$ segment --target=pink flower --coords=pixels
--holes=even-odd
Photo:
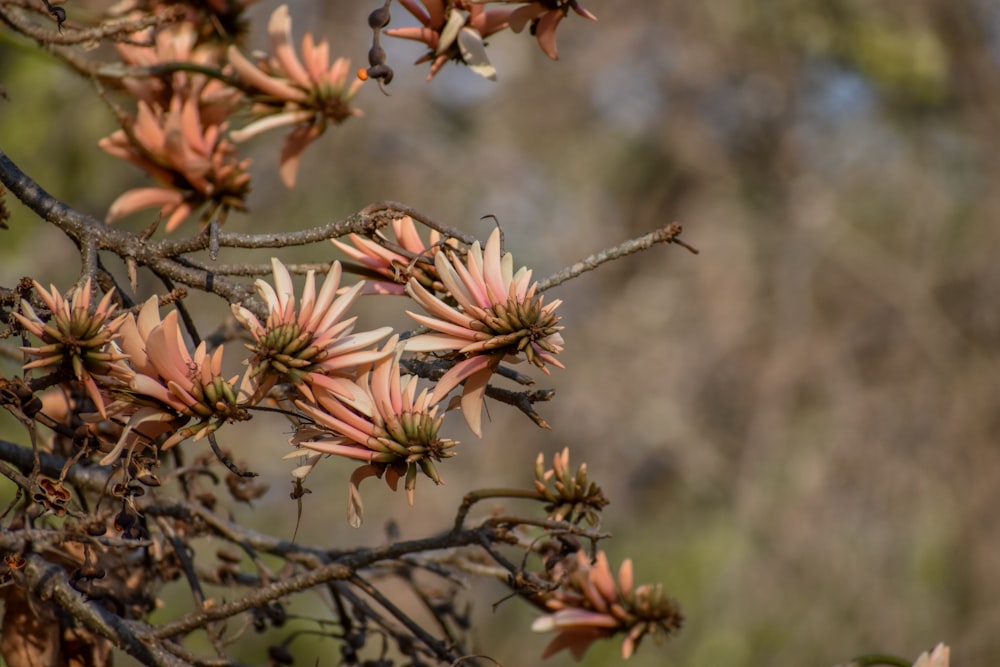
[[[626,635],[622,645],[622,657],[629,659],[645,635],[661,633],[668,637],[679,631],[683,622],[683,616],[677,604],[664,593],[660,585],[646,585],[635,587],[631,561],[627,559],[621,564],[617,579],[612,575],[605,552],[598,552],[593,563],[584,551],[578,551],[564,573],[557,570],[554,575],[562,579],[562,585],[557,591],[539,593],[537,601],[552,612],[536,619],[531,628],[537,632],[556,631],[557,635],[543,651],[543,659],[565,649],[569,650],[576,659],[581,659],[593,641],[622,633]]]
[[[535,468],[535,488],[549,503],[545,508],[550,519],[573,522],[583,519],[592,525],[598,524],[598,514],[609,502],[598,485],[588,480],[586,463],[581,464],[574,475],[569,464],[569,449],[565,447],[562,451],[553,455],[553,465],[551,469],[545,470],[543,453],[537,456]]]
[[[25,329],[46,343],[39,347],[21,347],[24,352],[35,360],[24,365],[25,370],[39,368],[64,369],[80,382],[102,416],[107,417],[105,400],[101,387],[104,377],[113,373],[124,356],[112,349],[111,344],[125,321],[125,314],[112,319],[117,306],[112,303],[114,290],[107,292],[95,308],[91,309],[91,281],[88,277],[82,286],[73,290],[71,299],[67,299],[53,286],[47,292],[37,281],[33,282],[35,290],[51,313],[51,320],[47,322],[38,314],[27,300],[21,300],[21,313],[11,313]]]
[[[301,154],[307,146],[324,132],[328,122],[339,124],[348,118],[362,113],[348,105],[363,82],[350,75],[350,60],[340,57],[330,64],[330,47],[326,39],[317,43],[309,32],[302,41],[302,60],[297,54],[292,43],[290,18],[287,5],[281,5],[271,15],[268,26],[272,57],[264,62],[252,63],[234,46],[228,47],[228,59],[237,75],[249,87],[257,91],[255,109],[262,117],[230,135],[235,142],[242,142],[270,129],[286,126],[294,126],[281,151],[280,177],[287,187],[294,187]]]
[[[431,230],[429,244],[423,242],[411,217],[406,216],[392,220],[395,243],[408,254],[403,255],[372,240],[353,234],[348,236],[353,246],[334,239],[332,243],[359,265],[354,271],[373,278],[366,282],[363,293],[404,295],[405,285],[411,277],[429,289],[443,290],[432,260],[441,247],[441,235],[435,230]],[[379,231],[379,237],[387,243],[392,242]]]
[[[416,352],[446,352],[458,360],[439,381],[436,390],[442,396],[464,381],[461,408],[468,424],[476,435],[481,435],[481,412],[484,394],[490,377],[504,358],[519,360],[521,356],[548,374],[547,364],[563,368],[556,356],[564,348],[559,318],[554,312],[561,302],[557,299],[546,305],[543,296],[536,294],[538,284],[531,282],[531,271],[523,267],[514,273],[512,255],[500,252],[500,230],[494,230],[483,249],[477,241],[468,251],[465,264],[453,251],[437,253],[434,265],[452,303],[434,295],[415,279],[409,281],[405,290],[430,316],[407,312],[411,318],[437,332],[415,336],[406,342],[406,350]]]
[[[450,449],[457,445],[456,441],[439,437],[438,432],[445,416],[438,414],[438,398],[426,388],[418,392],[418,381],[415,376],[401,375],[399,362],[402,348],[398,347],[398,336],[393,336],[386,343],[381,357],[355,382],[338,379],[316,392],[316,403],[296,401],[297,406],[316,426],[303,428],[291,441],[301,449],[286,457],[302,456],[301,448],[318,453],[293,473],[300,478],[306,476],[322,455],[334,455],[366,462],[352,474],[349,490],[349,522],[356,527],[360,525],[364,513],[358,488],[361,481],[370,476],[385,477],[387,484],[395,491],[399,478],[405,478],[405,489],[411,506],[418,473],[422,473],[438,484],[442,483],[434,463],[455,454]]]
[[[508,21],[515,9],[511,7],[495,9],[485,9],[484,3],[463,1],[449,2],[442,0],[421,0],[421,5],[415,0],[400,0],[401,4],[421,23],[420,27],[391,28],[384,31],[386,35],[422,42],[430,49],[417,63],[431,61],[431,69],[427,80],[434,77],[444,64],[450,60],[465,64],[478,74],[493,81],[497,73],[486,55],[484,38],[508,27]]]
[[[137,115],[131,122],[128,130],[119,130],[99,142],[99,146],[110,154],[133,163],[161,182],[164,186],[139,188],[125,192],[113,202],[106,217],[109,223],[145,208],[158,206],[167,219],[166,228],[170,232],[199,207],[210,202],[217,207],[242,209],[249,190],[248,159],[238,160],[233,144],[220,137],[224,125],[203,123],[196,98],[183,98],[174,96],[169,109],[165,111],[140,101]]]
[[[117,391],[118,398],[109,411],[128,420],[118,444],[101,462],[106,466],[117,459],[125,449],[137,445],[155,445],[162,449],[167,449],[191,437],[198,440],[217,430],[224,422],[248,420],[248,415],[237,399],[237,375],[226,380],[222,374],[222,345],[209,354],[205,341],[199,344],[192,356],[189,352],[181,331],[176,309],[160,320],[156,296],[145,303],[137,317],[129,315],[122,325],[118,342],[120,349],[128,358],[128,368],[119,374],[128,386]],[[182,429],[192,419],[197,422]],[[154,424],[152,433],[144,429]]]
[[[328,386],[332,377],[352,377],[356,369],[372,362],[390,352],[367,349],[391,333],[391,327],[384,327],[371,331],[352,334],[357,317],[344,317],[362,290],[363,282],[357,284],[338,297],[341,274],[340,262],[333,263],[317,295],[314,272],[308,272],[300,302],[297,306],[291,277],[286,267],[277,259],[272,259],[274,286],[262,280],[256,281],[257,290],[268,309],[267,321],[262,324],[250,310],[236,304],[232,308],[234,315],[250,332],[255,342],[247,347],[255,354],[250,363],[250,374],[256,386],[250,391],[257,401],[278,381],[292,383],[308,400],[314,400],[313,385]]]
[[[241,94],[218,79],[207,77],[203,74],[184,71],[174,71],[160,76],[125,77],[120,81],[133,98],[154,107],[169,108],[173,97],[197,100],[202,121],[207,124],[220,124],[239,107]],[[187,62],[212,68],[217,68],[222,54],[217,40],[200,41],[196,24],[191,19],[159,26],[155,31],[149,29],[134,35],[135,41],[116,41],[115,47],[123,63],[138,67],[153,67],[166,64]],[[140,41],[152,41],[152,46],[141,46]]]

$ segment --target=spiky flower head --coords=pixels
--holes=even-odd
[[[294,126],[281,149],[280,177],[287,187],[294,187],[300,157],[305,148],[325,131],[328,123],[339,124],[352,116],[362,115],[360,111],[349,105],[363,83],[351,75],[350,60],[339,56],[330,64],[330,44],[325,40],[317,42],[309,32],[302,40],[302,58],[297,54],[292,41],[290,16],[287,5],[280,5],[272,14],[267,25],[272,57],[256,63],[250,61],[233,45],[227,52],[229,62],[240,79],[249,87],[257,91],[255,109],[262,117],[230,135],[234,141],[241,142],[268,130],[279,127]]]
[[[21,301],[21,313],[12,313],[25,329],[43,341],[43,346],[20,348],[34,360],[24,365],[25,370],[36,368],[65,368],[82,384],[99,412],[106,417],[105,402],[95,377],[109,375],[124,356],[111,349],[110,344],[125,320],[125,315],[112,318],[117,307],[112,301],[114,290],[107,292],[95,308],[91,308],[91,281],[89,277],[81,287],[74,290],[68,300],[53,285],[47,292],[36,280],[33,284],[37,293],[52,315],[49,322],[44,321],[26,299]]]
[[[437,332],[415,336],[406,342],[406,350],[416,352],[445,352],[459,360],[439,381],[435,391],[442,396],[463,381],[462,411],[472,431],[480,436],[482,400],[488,381],[502,359],[526,359],[547,374],[549,365],[564,368],[555,356],[563,349],[562,329],[555,311],[562,301],[558,299],[546,304],[542,295],[537,293],[537,282],[531,283],[532,271],[523,267],[514,272],[512,255],[501,251],[500,233],[498,228],[491,235],[483,249],[477,241],[469,248],[464,263],[455,251],[439,252],[434,259],[437,272],[447,292],[445,296],[436,296],[412,278],[405,290],[430,316],[407,311],[411,318]]]
[[[118,413],[129,418],[118,445],[101,462],[106,465],[118,458],[125,447],[143,438],[137,430],[144,425],[168,423],[171,427],[168,431],[158,427],[154,429],[160,437],[155,443],[162,449],[167,449],[189,438],[200,439],[217,430],[225,422],[249,419],[238,399],[238,375],[226,379],[222,374],[223,347],[219,346],[210,354],[204,341],[198,345],[193,355],[189,351],[180,328],[177,311],[173,310],[161,320],[156,296],[145,303],[137,317],[130,315],[122,325],[118,343],[122,352],[128,355],[128,368],[123,377],[128,387],[117,392],[119,397],[114,407]],[[195,423],[181,429],[193,419]]]
[[[576,522],[582,519],[587,521],[590,525],[595,525],[599,522],[598,514],[609,502],[598,485],[588,480],[586,463],[581,464],[574,474],[569,466],[569,448],[564,448],[562,452],[554,454],[552,468],[544,469],[544,455],[540,453],[536,459],[535,472],[535,488],[549,503],[546,507],[550,519]]]
[[[128,120],[129,130],[120,129],[99,141],[99,147],[111,155],[130,162],[160,181],[161,185],[136,188],[125,192],[112,203],[106,217],[107,222],[114,222],[145,208],[160,207],[160,214],[166,218],[165,230],[172,231],[201,206],[209,204],[209,211],[245,208],[245,199],[250,190],[249,159],[239,158],[233,143],[221,137],[226,124],[217,119],[218,113],[202,114],[206,107],[199,102],[200,89],[175,92],[168,107],[163,108],[140,101],[135,119]]]
[[[308,464],[297,469],[295,474],[300,477],[308,473],[322,455],[334,455],[365,462],[351,477],[348,511],[349,522],[356,527],[361,524],[363,509],[357,485],[368,476],[383,477],[394,491],[400,478],[404,478],[408,501],[412,505],[417,476],[422,473],[438,484],[442,483],[434,462],[453,456],[457,441],[440,437],[439,432],[445,414],[438,414],[438,400],[427,387],[419,391],[417,377],[400,373],[401,349],[396,335],[386,341],[383,355],[355,382],[335,378],[322,390],[317,390],[315,404],[297,400],[296,404],[316,425],[301,429],[291,441],[301,449],[288,457],[300,456],[303,449],[315,452]]]
[[[660,584],[635,586],[631,560],[626,559],[620,567],[617,579],[613,576],[605,552],[598,552],[593,563],[584,551],[578,551],[570,558],[561,588],[553,592],[541,593],[538,601],[551,612],[536,619],[531,628],[537,632],[557,631],[557,635],[544,650],[543,659],[567,648],[579,660],[594,641],[623,633],[622,655],[625,660],[632,655],[642,639],[648,634],[670,636],[679,631],[683,622],[683,616],[677,603],[666,594]]]
[[[357,317],[343,318],[364,287],[362,281],[337,297],[342,271],[339,261],[333,263],[318,294],[315,287],[315,272],[308,271],[301,299],[297,305],[291,276],[287,268],[278,259],[272,258],[274,286],[263,280],[256,280],[256,288],[268,309],[267,321],[262,324],[250,310],[238,305],[232,307],[234,315],[250,332],[255,342],[246,346],[255,354],[250,361],[251,375],[255,383],[254,396],[262,396],[277,382],[289,382],[310,400],[314,401],[312,385],[326,383],[331,376],[351,375],[359,368],[390,352],[367,349],[391,333],[391,327],[382,327],[372,331],[352,333]]]
[[[352,260],[358,264],[358,272],[371,277],[365,284],[364,293],[404,295],[406,283],[412,278],[430,290],[443,291],[444,287],[439,278],[433,260],[443,245],[441,235],[435,230],[431,230],[427,245],[422,239],[411,216],[393,219],[392,226],[396,243],[405,255],[375,241],[353,234],[347,236],[352,245],[333,239],[333,243]],[[379,232],[380,238],[387,244],[393,242]],[[451,238],[450,243],[458,243]]]

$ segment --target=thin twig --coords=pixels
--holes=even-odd
[[[600,251],[574,264],[539,282],[538,290],[542,292],[575,278],[584,273],[595,269],[602,264],[648,249],[657,244],[664,243],[672,243],[683,247],[694,254],[698,254],[698,250],[679,239],[683,227],[677,223],[671,223],[665,227],[640,237],[623,242],[617,246]]]

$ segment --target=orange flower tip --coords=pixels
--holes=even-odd
[[[369,77],[368,72],[366,68],[360,68],[357,72],[357,78],[362,81],[367,81]]]

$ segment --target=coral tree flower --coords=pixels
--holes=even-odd
[[[385,29],[385,35],[422,42],[430,49],[417,63],[431,61],[431,67],[428,80],[432,79],[448,60],[464,63],[477,73],[491,80],[495,79],[496,72],[486,56],[484,38],[508,27],[508,20],[516,10],[512,7],[488,9],[480,2],[433,0],[400,0],[401,4],[420,22],[422,26]]]
[[[254,109],[262,117],[230,135],[234,141],[241,142],[276,127],[295,126],[282,146],[279,174],[286,187],[294,187],[301,154],[307,146],[324,132],[328,123],[340,124],[349,117],[362,114],[349,104],[363,82],[350,74],[350,60],[340,57],[330,64],[330,45],[325,39],[317,43],[309,32],[303,38],[301,60],[296,52],[292,42],[290,18],[287,5],[281,5],[272,14],[267,25],[272,57],[263,62],[253,63],[234,46],[230,46],[227,53],[229,62],[240,79],[256,92]]]
[[[166,221],[166,229],[170,232],[204,203],[242,211],[250,187],[249,160],[239,158],[232,143],[222,137],[226,120],[238,107],[242,94],[219,81],[201,74],[175,72],[164,77],[125,77],[121,83],[138,100],[135,118],[122,118],[123,128],[100,141],[99,146],[109,154],[132,163],[152,176],[160,185],[133,189],[124,193],[113,202],[107,214],[107,221],[112,222],[145,208],[158,207]],[[140,67],[177,62],[193,62],[200,65],[215,66],[219,58],[218,48],[209,44],[199,44],[196,26],[185,21],[164,27],[154,35],[148,30],[138,34],[137,39],[152,39],[152,47],[120,42],[116,47],[124,63]]]
[[[129,130],[118,130],[98,143],[109,154],[133,163],[162,182],[163,186],[137,188],[124,193],[112,203],[105,220],[110,223],[143,209],[158,206],[167,219],[166,230],[171,231],[203,204],[209,203],[239,210],[244,208],[244,200],[250,189],[249,159],[239,159],[233,144],[220,137],[225,124],[206,124],[200,114],[197,100],[174,96],[167,111],[140,101],[135,119],[131,120]]]
[[[118,364],[125,356],[112,349],[110,344],[125,321],[125,314],[112,318],[117,307],[112,301],[114,290],[107,292],[95,308],[91,309],[91,281],[89,277],[81,287],[74,290],[68,300],[53,285],[48,292],[35,280],[33,287],[52,315],[50,323],[43,320],[27,300],[21,300],[21,313],[11,313],[25,329],[43,341],[44,345],[37,347],[21,347],[22,351],[35,359],[24,366],[25,370],[37,368],[65,368],[84,386],[89,397],[103,417],[107,417],[104,398],[98,380],[113,373]]]
[[[455,454],[451,450],[458,442],[438,436],[445,414],[438,414],[438,399],[426,387],[418,392],[418,382],[415,376],[401,374],[399,361],[403,350],[398,345],[398,336],[393,336],[385,343],[383,355],[355,382],[337,380],[336,385],[316,392],[316,404],[296,400],[296,405],[315,422],[315,427],[305,427],[292,439],[292,443],[303,449],[318,453],[309,463],[295,471],[300,478],[308,473],[322,455],[334,455],[365,462],[350,478],[348,514],[350,524],[356,527],[362,522],[363,509],[358,488],[361,481],[370,476],[384,477],[391,489],[396,490],[400,478],[404,478],[408,501],[412,505],[417,476],[421,472],[438,484],[442,483],[434,463]],[[288,457],[301,456],[301,449]]]
[[[128,367],[121,375],[127,386],[119,390],[120,398],[108,409],[129,419],[116,447],[101,462],[107,466],[119,457],[124,449],[137,443],[156,444],[162,449],[167,449],[189,438],[200,439],[214,432],[225,422],[246,420],[248,416],[237,400],[237,375],[226,380],[222,374],[222,345],[209,354],[205,341],[199,344],[192,356],[189,352],[181,331],[176,310],[170,312],[161,321],[156,296],[145,303],[137,317],[130,315],[121,326],[118,344],[122,352],[128,356]],[[184,428],[192,419],[197,422]]]
[[[543,652],[543,659],[565,649],[569,650],[576,659],[581,659],[593,641],[622,633],[626,635],[622,645],[622,657],[629,659],[645,635],[660,633],[669,636],[675,634],[683,624],[683,616],[677,603],[664,593],[661,584],[634,586],[631,560],[625,560],[620,567],[617,579],[613,576],[605,552],[598,552],[594,564],[582,550],[571,560],[561,588],[554,592],[541,593],[539,603],[552,612],[535,620],[531,629],[537,632],[554,631],[558,633]]]
[[[333,239],[332,243],[359,265],[357,272],[374,278],[366,281],[363,293],[405,295],[405,285],[411,277],[428,289],[442,291],[444,287],[437,275],[433,259],[441,247],[441,235],[435,230],[430,231],[429,245],[422,241],[412,217],[407,216],[391,221],[397,245],[409,255],[403,255],[372,240],[353,234],[348,236],[352,245]],[[379,232],[381,238],[387,242],[391,241]]]
[[[515,33],[520,33],[529,22],[531,34],[535,36],[541,50],[552,60],[558,60],[558,54],[556,44],[556,31],[560,22],[567,14],[570,9],[586,19],[597,21],[596,16],[578,4],[577,0],[540,0],[518,8],[510,15],[510,27]]]
[[[232,306],[233,314],[250,332],[255,342],[246,346],[255,354],[251,360],[249,377],[253,379],[252,395],[258,400],[277,382],[291,382],[308,400],[315,400],[312,385],[330,386],[331,377],[352,376],[356,369],[372,362],[390,352],[367,349],[391,333],[391,327],[384,327],[371,331],[352,334],[357,317],[343,318],[364,287],[361,281],[337,297],[342,272],[340,262],[333,263],[317,295],[314,271],[308,271],[301,299],[297,306],[291,276],[283,263],[272,258],[274,286],[263,280],[256,280],[256,287],[268,310],[267,321],[262,324],[250,310],[238,305]]]
[[[440,299],[413,278],[408,283],[405,290],[430,316],[407,311],[411,318],[437,332],[415,336],[406,342],[406,350],[414,352],[448,352],[460,360],[439,380],[435,391],[442,396],[464,381],[461,408],[469,426],[476,435],[481,435],[481,409],[488,380],[504,357],[517,360],[522,356],[548,374],[547,364],[563,368],[556,356],[564,348],[559,318],[554,312],[561,302],[557,299],[546,305],[542,295],[537,294],[537,283],[531,283],[532,271],[523,267],[514,273],[512,256],[500,250],[500,233],[498,228],[490,236],[484,249],[476,241],[468,251],[465,263],[452,251],[437,253],[434,264],[448,295]]]
[[[574,475],[569,465],[569,449],[565,447],[562,451],[553,455],[553,466],[549,469],[544,468],[544,455],[540,453],[536,459],[535,470],[535,488],[548,503],[545,508],[551,520],[575,522],[582,519],[593,525],[598,524],[598,514],[609,502],[598,485],[588,480],[586,463],[581,464]]]

